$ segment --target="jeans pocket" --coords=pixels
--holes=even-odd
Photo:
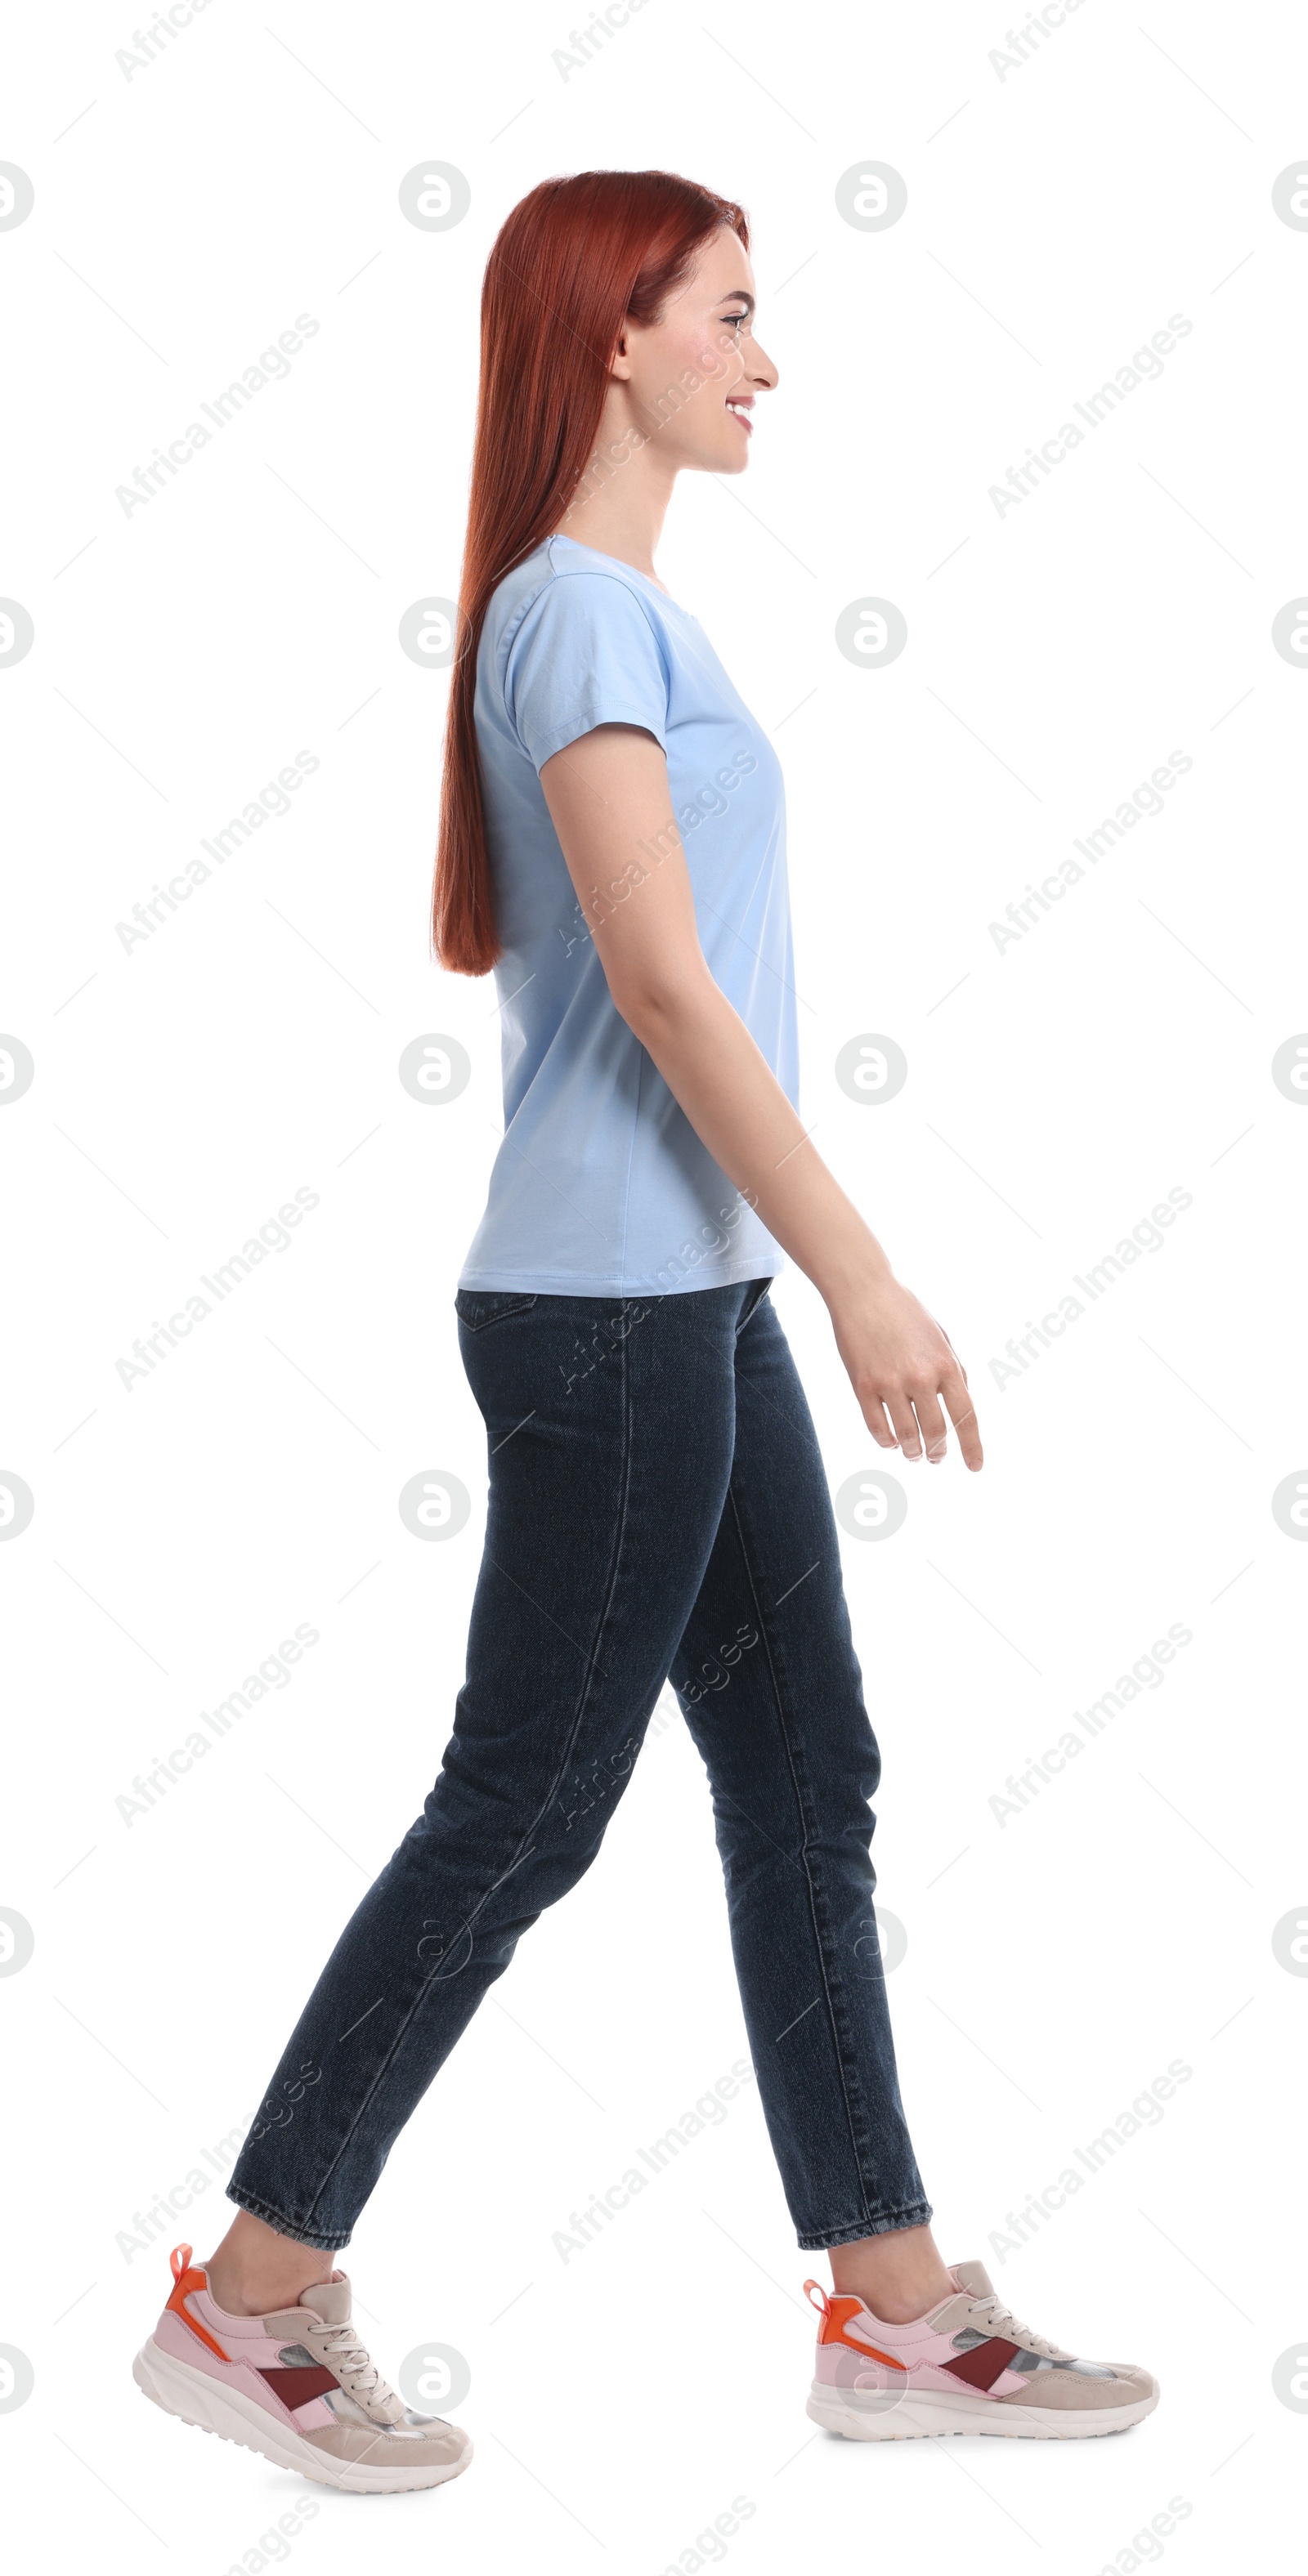
[[[460,1324],[471,1332],[478,1333],[498,1322],[531,1310],[537,1302],[537,1293],[502,1292],[461,1289],[456,1293],[455,1310]]]

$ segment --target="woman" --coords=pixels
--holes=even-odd
[[[982,1456],[964,1368],[812,1148],[800,1119],[780,768],[697,623],[658,581],[653,552],[679,471],[743,472],[756,404],[778,375],[756,338],[747,223],[741,208],[670,174],[596,172],[539,186],[504,224],[485,275],[481,387],[435,890],[436,949],[454,972],[497,974],[507,1129],[456,1298],[462,1358],[489,1435],[488,1527],[453,1735],[426,1807],[349,1922],[300,2020],[227,2188],[240,2214],[205,2268],[174,2252],[175,2290],[136,2373],[156,2402],[332,2485],[391,2490],[440,2483],[468,2464],[467,2436],[409,2411],[380,2378],[351,2325],[349,2280],[333,2266],[401,2128],[523,1932],[592,1862],[669,1675],[710,1777],[737,1971],[761,2099],[801,2249],[829,2249],[835,2296],[809,2282],[822,2318],[810,2415],[856,2439],[966,2430],[1060,2436],[1121,2430],[1157,2403],[1148,2373],[1080,2362],[1011,2318],[977,2263],[943,2264],[900,2099],[872,1906],[869,1799],[880,1773],[840,1580],[839,1544],[813,1425],[768,1289],[787,1253],[819,1287],[867,1427],[879,1447],[940,1463],[951,1419],[968,1468]]]

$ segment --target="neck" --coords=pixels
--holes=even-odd
[[[656,425],[652,433],[641,431],[627,402],[614,399],[618,389],[611,389],[591,456],[573,500],[557,530],[580,544],[610,555],[657,581],[654,560],[677,470],[659,450]]]

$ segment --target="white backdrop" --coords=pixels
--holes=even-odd
[[[1214,2570],[1258,2556],[1301,2489],[1308,2355],[1295,2096],[1308,1967],[1297,1603],[1305,1568],[1302,1165],[1304,640],[1305,24],[1290,7],[1062,0],[1010,29],[979,5],[793,15],[655,1],[573,30],[545,9],[188,1],[143,26],[75,0],[8,23],[0,238],[14,470],[0,585],[9,796],[1,1139],[10,1242],[1,1565],[12,1673],[0,1987],[10,2071],[0,2427],[25,2492],[24,2564],[355,2567],[363,2517],[390,2565],[784,2569],[817,2557]],[[822,1150],[966,1359],[988,1449],[984,1476],[893,1467],[908,1517],[888,1539],[845,1538],[847,1588],[885,1766],[875,1841],[904,2092],[946,2259],[978,2254],[1019,2313],[1080,2351],[1149,2362],[1164,2403],[1130,2438],[1077,2445],[839,2446],[804,2418],[812,2345],[798,2254],[752,2086],[581,2251],[554,2240],[746,2052],[703,1777],[668,1695],[593,1873],[528,1939],[403,2137],[347,2256],[383,2368],[445,2345],[467,2361],[475,2469],[447,2491],[363,2506],[291,2480],[148,2409],[128,2368],[165,2295],[169,2244],[221,2233],[223,2175],[321,1959],[430,1787],[458,1687],[485,1488],[483,1431],[459,1367],[451,1299],[501,1124],[493,991],[432,970],[425,931],[445,677],[398,640],[405,612],[456,591],[484,257],[504,213],[545,174],[610,163],[687,170],[750,208],[764,342],[781,366],[744,481],[684,484],[659,561],[776,737],[787,771],[806,1112]],[[878,1466],[811,1287],[791,1271],[776,1296],[812,1398],[833,1487]],[[398,1079],[401,1050],[431,1033],[460,1041],[472,1074],[458,1098],[417,1099]],[[400,1489],[431,1472],[472,1496],[462,1533],[427,1545],[399,1517]],[[467,179],[468,212],[426,230],[399,198],[425,153]],[[906,1059],[894,1097],[840,1087],[839,1049],[876,1036]],[[879,600],[900,612],[902,651],[841,651],[836,621]],[[247,1714],[190,1769],[160,1767],[258,1667]],[[255,1239],[221,1299],[200,1283]]]

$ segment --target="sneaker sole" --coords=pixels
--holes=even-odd
[[[145,2396],[164,2411],[197,2428],[258,2453],[283,2468],[323,2485],[353,2493],[392,2493],[434,2487],[460,2474],[470,2463],[473,2447],[470,2439],[457,2460],[418,2469],[417,2474],[333,2459],[290,2429],[278,2425],[257,2401],[175,2359],[150,2338],[133,2361],[133,2377]]]
[[[806,2414],[825,2429],[852,2440],[879,2441],[970,2434],[1004,2438],[1069,2439],[1100,2437],[1129,2430],[1156,2408],[1160,2392],[1155,2381],[1151,2395],[1123,2407],[1057,2411],[964,2395],[953,2397],[942,2392],[922,2391],[906,2396],[891,2408],[865,2413],[851,2400],[852,2392],[840,2392],[815,2381],[807,2403]]]

